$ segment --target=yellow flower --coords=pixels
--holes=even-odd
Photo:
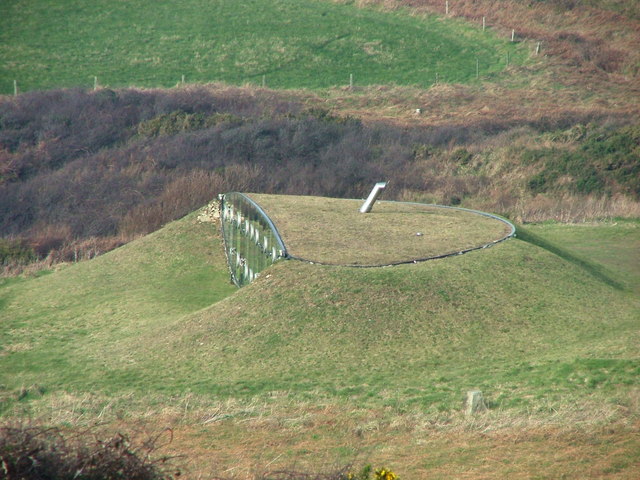
[[[376,478],[376,480],[398,480],[398,478],[396,474],[395,474],[391,471],[384,468],[381,469],[375,472]]]

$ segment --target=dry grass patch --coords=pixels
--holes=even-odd
[[[223,410],[226,414],[213,421],[202,409],[186,410],[175,416],[161,414],[128,421],[115,421],[103,426],[106,433],[113,431],[134,431],[134,439],[156,437],[163,431],[172,433],[161,437],[159,454],[177,458],[176,463],[186,479],[257,479],[264,473],[283,470],[314,473],[330,472],[351,464],[355,470],[366,464],[385,465],[405,479],[572,478],[636,479],[638,474],[639,424],[633,415],[623,415],[601,421],[573,424],[574,416],[566,413],[514,417],[504,412],[493,412],[473,418],[456,415],[429,416],[416,412],[401,413],[386,409],[356,409],[347,405],[325,404],[321,398],[317,403],[290,403],[281,398],[276,405],[259,402],[258,411],[246,416],[239,405]]]
[[[280,232],[290,255],[318,263],[341,265],[380,265],[417,260],[437,256],[481,246],[502,238],[510,232],[507,225],[494,219],[465,211],[425,205],[378,201],[370,214],[360,214],[359,209],[363,200],[350,200],[316,197],[264,195],[252,194],[252,198],[266,210]]]

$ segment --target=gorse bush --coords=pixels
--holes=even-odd
[[[543,169],[531,178],[527,184],[534,193],[546,192],[555,189],[568,189],[573,192],[586,194],[593,193],[622,193],[640,199],[640,125],[632,125],[608,129],[604,127],[598,128],[573,128],[556,136],[560,141],[583,140],[577,149],[552,148],[526,151],[523,155],[523,160],[529,164],[539,163]]]
[[[209,115],[202,113],[188,113],[181,111],[176,111],[169,114],[162,114],[152,119],[138,123],[137,132],[140,136],[153,137],[168,135],[175,135],[179,133],[189,131],[212,127],[221,123],[226,123],[241,124],[243,119],[234,115],[226,113],[216,113]]]
[[[340,477],[340,480],[400,480],[400,478],[392,471],[386,468],[379,468],[374,471],[371,465],[367,465],[359,472],[355,473],[349,472]]]
[[[258,480],[400,480],[400,477],[390,470],[384,467],[374,470],[371,465],[366,465],[360,470],[355,472],[349,467],[345,467],[341,469],[333,471],[317,473],[312,473],[296,471],[279,471],[266,473],[260,476]]]

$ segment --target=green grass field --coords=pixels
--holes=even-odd
[[[528,232],[544,240],[544,248],[515,238],[492,248],[442,260],[389,268],[363,269],[312,265],[295,261],[281,261],[248,286],[236,291],[230,284],[215,224],[198,224],[192,215],[111,253],[37,277],[3,280],[0,286],[0,396],[4,419],[31,417],[50,423],[74,426],[99,422],[176,429],[175,450],[188,452],[197,469],[212,465],[250,469],[277,459],[276,466],[305,465],[317,469],[322,461],[347,462],[364,455],[371,461],[388,461],[407,478],[443,478],[461,469],[498,474],[547,472],[539,478],[555,478],[576,468],[618,472],[618,478],[633,478],[638,472],[637,442],[632,441],[638,410],[640,320],[640,223],[627,221],[615,224],[527,226]],[[483,458],[493,444],[507,441],[518,434],[523,446],[507,464],[491,469]],[[525,453],[550,448],[554,443],[573,446],[575,452],[546,469]],[[462,413],[465,391],[480,388],[491,407],[482,417],[467,420]],[[449,458],[451,439],[464,430],[475,436],[479,446]],[[616,448],[593,442],[594,435],[610,436]],[[485,432],[509,432],[494,438]]]
[[[438,79],[444,82],[475,82],[477,63],[481,79],[493,77],[504,69],[508,52],[512,63],[524,62],[526,51],[505,39],[459,20],[409,15],[401,11],[392,12],[322,1],[281,0],[219,1],[188,0],[176,7],[175,2],[139,0],[123,2],[100,0],[89,3],[78,0],[61,2],[33,0],[19,1],[11,0],[0,3],[0,93],[12,93],[15,79],[20,91],[76,86],[93,87],[95,75],[102,86],[172,87],[185,76],[187,82],[203,83],[221,81],[237,84],[266,82],[270,88],[321,88],[349,84],[351,74],[356,85],[392,84],[430,86]]]

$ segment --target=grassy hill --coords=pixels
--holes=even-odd
[[[638,420],[637,396],[640,362],[637,358],[640,278],[640,231],[638,222],[586,226],[544,225],[527,227],[528,241],[514,239],[487,250],[422,264],[366,270],[312,265],[294,261],[280,262],[252,284],[238,291],[230,286],[215,224],[197,222],[193,215],[95,260],[65,267],[40,277],[3,280],[0,290],[0,380],[4,418],[30,415],[54,423],[79,426],[105,420],[111,429],[124,423],[153,431],[169,426],[177,430],[172,452],[189,452],[192,468],[201,473],[208,468],[246,469],[296,465],[319,469],[324,461],[348,462],[360,457],[392,464],[407,479],[454,472],[463,465],[478,474],[487,467],[483,456],[492,443],[508,442],[516,432],[530,448],[547,449],[539,434],[552,432],[559,445],[575,444],[576,456],[561,458],[549,470],[540,470],[522,450],[513,454],[511,467],[495,465],[494,474],[541,472],[552,478],[571,471],[580,461],[595,473],[612,469],[625,479],[637,474],[637,444],[629,437]],[[478,388],[485,392],[490,408],[482,417],[467,419],[461,413],[465,391]],[[479,442],[473,454],[447,459],[448,444],[464,429]],[[606,429],[618,448],[612,454],[605,445],[590,441]]]
[[[479,74],[486,79],[505,69],[508,54],[512,63],[522,63],[525,50],[489,32],[462,22],[423,15],[416,17],[402,11],[393,13],[324,1],[281,0],[277,1],[256,0],[241,2],[229,0],[212,2],[199,0],[183,1],[177,9],[175,2],[141,0],[125,2],[99,0],[88,4],[81,1],[55,2],[51,1],[3,2],[0,8],[0,93],[12,93],[15,79],[21,91],[57,87],[92,86],[96,75],[100,85],[125,86],[170,87],[181,81],[183,74],[188,82],[262,83],[263,77],[271,88],[320,88],[349,84],[351,74],[358,85],[387,84],[391,83],[428,86],[436,81],[471,82]]]
[[[116,362],[127,362],[120,347],[125,338],[133,339],[142,331],[152,332],[169,319],[179,317],[210,305],[230,294],[235,288],[229,284],[224,256],[217,239],[207,227],[198,223],[191,215],[177,225],[172,225],[123,249],[116,250],[89,262],[68,266],[62,265],[59,270],[37,278],[11,278],[2,280],[2,296],[3,360],[8,362],[3,368],[3,376],[8,374],[23,385],[39,384],[47,390],[74,389],[78,382],[90,386],[107,374],[104,369],[109,356]]]

